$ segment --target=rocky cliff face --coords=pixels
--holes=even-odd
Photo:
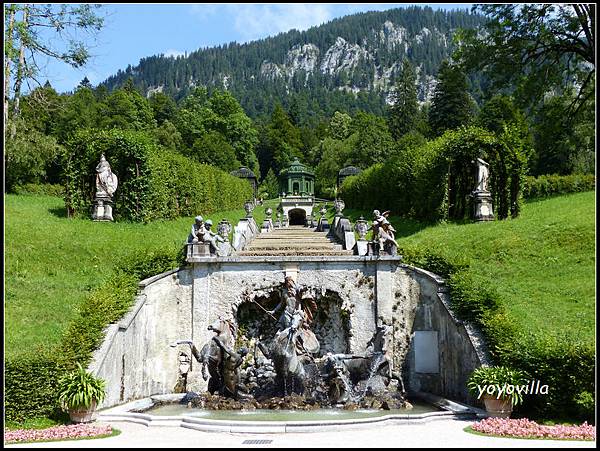
[[[419,31],[411,35],[407,29],[390,21],[385,21],[380,29],[374,30],[358,44],[352,43],[338,36],[329,48],[321,49],[315,44],[294,45],[287,53],[283,61],[279,62],[264,60],[260,68],[260,76],[270,80],[281,79],[290,79],[299,71],[305,71],[307,79],[317,71],[324,76],[335,77],[338,82],[337,89],[356,93],[366,90],[382,91],[388,94],[401,68],[402,58],[410,57],[414,47],[426,45],[433,41],[447,49],[450,36],[446,36],[435,28],[431,29],[424,27]],[[419,100],[423,102],[431,99],[437,81],[432,75],[423,73],[421,64],[417,67]],[[378,56],[382,48],[393,55],[393,61],[386,64],[380,62]],[[352,83],[358,75],[369,80],[360,86]]]

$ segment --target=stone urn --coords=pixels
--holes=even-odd
[[[484,395],[483,399],[486,411],[490,417],[505,418],[509,418],[512,412],[513,408],[512,402],[510,397],[502,397],[498,399],[495,395]]]
[[[91,422],[95,420],[97,416],[96,409],[97,405],[96,400],[93,400],[89,408],[84,407],[75,409],[71,408],[69,410],[69,414],[70,418],[73,423],[87,423]]]
[[[335,216],[343,216],[342,212],[345,207],[345,204],[343,200],[341,199],[337,199],[334,201],[334,205],[336,212]]]
[[[366,220],[365,220],[363,216],[360,216],[360,219],[356,222],[355,226],[355,230],[359,236],[359,240],[364,240],[366,235],[368,231],[368,224]]]
[[[251,201],[246,201],[244,205],[244,207],[246,214],[246,218],[252,218],[252,212],[254,208],[254,203]]]
[[[228,220],[224,218],[218,223],[217,227],[217,231],[218,235],[225,239],[227,241],[228,241],[230,232],[231,232],[232,228],[231,224]]]

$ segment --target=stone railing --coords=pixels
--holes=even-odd
[[[244,249],[260,232],[259,228],[256,223],[253,217],[248,217],[240,220],[237,226],[234,227],[234,230],[232,242],[232,246],[234,251],[238,252]]]
[[[336,215],[333,220],[332,226],[330,230],[330,234],[334,236],[336,240],[342,244],[345,250],[350,250],[354,249],[356,242],[355,236],[352,227],[351,222],[345,217]]]

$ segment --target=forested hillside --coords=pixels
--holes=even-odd
[[[488,136],[513,155],[514,167],[507,170],[533,176],[548,174],[589,174],[595,169],[593,40],[574,39],[563,29],[578,29],[581,37],[592,28],[571,6],[566,6],[557,25],[552,8],[533,6],[519,15],[512,7],[483,7],[485,15],[460,11],[435,11],[427,7],[412,7],[350,15],[302,32],[294,30],[247,44],[231,44],[200,50],[181,58],[153,56],[93,87],[86,77],[73,92],[58,94],[49,82],[24,96],[18,92],[27,74],[16,49],[29,43],[16,26],[11,35],[13,95],[5,98],[5,116],[8,120],[5,159],[8,192],[18,192],[32,184],[50,183],[64,186],[74,138],[80,130],[91,130],[93,136],[104,130],[134,130],[142,140],[151,140],[156,147],[229,172],[244,164],[259,176],[261,197],[278,195],[277,173],[296,158],[315,169],[317,196],[334,198],[338,171],[349,164],[363,170],[377,164],[401,162],[407,184],[415,180],[415,165],[427,170],[430,161],[424,158],[428,143],[452,131],[475,125],[477,135]],[[531,38],[528,26],[538,26],[540,38]],[[530,54],[536,61],[518,60],[522,54]],[[14,5],[17,16],[29,7]],[[531,22],[530,15],[540,15],[538,22]],[[508,160],[499,154],[498,161],[506,165]]]
[[[432,99],[437,70],[442,60],[451,56],[453,33],[459,28],[476,28],[484,24],[484,16],[463,11],[435,11],[429,7],[410,7],[379,12],[367,12],[344,17],[302,32],[294,30],[264,39],[243,44],[231,43],[212,48],[200,49],[184,57],[151,56],[107,79],[103,84],[110,90],[120,87],[131,77],[136,88],[147,94],[161,92],[178,99],[184,97],[196,86],[229,90],[236,98],[250,117],[271,114],[277,101],[281,101],[285,108],[295,107],[302,123],[308,120],[309,112],[318,112],[330,117],[337,110],[351,113],[362,110],[381,115],[389,101],[390,89],[398,78],[403,58],[408,59],[417,70],[418,99],[422,102]],[[475,97],[479,97],[479,77],[472,77],[473,85],[471,90]]]

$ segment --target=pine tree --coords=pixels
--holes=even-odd
[[[438,83],[435,89],[431,107],[429,113],[429,123],[433,136],[439,136],[447,130],[451,130],[463,125],[467,125],[471,120],[474,114],[474,102],[467,91],[468,85],[466,76],[459,66],[451,65],[445,60],[441,65],[438,74]]]
[[[419,111],[417,97],[416,72],[408,59],[403,59],[401,72],[392,95],[392,104],[389,108],[388,115],[388,123],[390,131],[396,140],[414,129]]]

